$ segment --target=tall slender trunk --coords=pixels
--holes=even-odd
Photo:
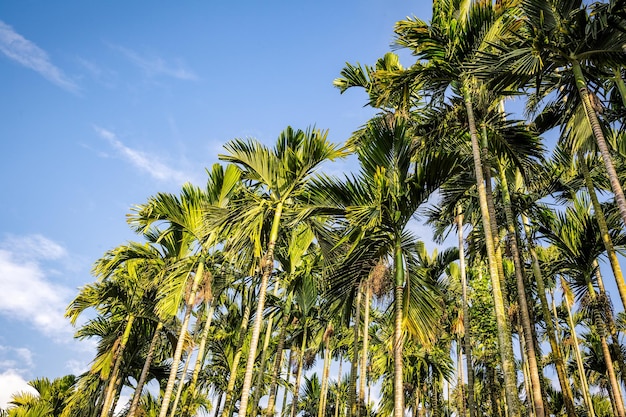
[[[303,369],[306,347],[306,340],[308,336],[307,331],[307,327],[305,323],[304,325],[303,334],[300,349],[298,367],[296,375],[296,379],[294,384],[294,388],[292,398],[292,404],[290,416],[292,417],[296,417],[298,406],[300,387],[302,377]]]
[[[148,374],[156,347],[158,341],[160,337],[160,333],[164,325],[162,321],[159,321],[152,337],[141,374],[134,392],[130,408],[127,417],[135,417],[139,402]]]
[[[462,354],[461,344],[458,339],[456,343],[457,365],[457,386],[459,387],[460,393],[457,402],[458,411],[460,416],[465,417],[467,416],[467,410],[465,404],[466,395],[464,385],[463,359]]]
[[[263,259],[262,272],[263,270],[262,278],[259,290],[257,309],[250,342],[249,350],[241,395],[239,417],[243,417],[247,415],[247,407],[252,381],[254,367],[260,334],[266,295],[269,279],[273,271],[274,265],[274,251],[278,236],[283,207],[283,203],[279,201],[275,211],[267,250]]]
[[[573,300],[567,284],[563,278],[561,278],[561,286],[564,290],[564,302],[568,315],[568,323],[570,327],[570,333],[572,338],[576,363],[580,380],[581,380],[581,389],[584,401],[589,417],[595,417],[595,412],[589,388],[589,384],[587,380],[586,376],[579,343],[571,310],[571,305],[573,304]]]
[[[159,417],[166,417],[177,376],[178,368],[182,354],[185,338],[189,324],[190,319],[199,286],[203,278],[204,272],[204,258],[201,256],[198,262],[198,265],[189,295],[186,301],[185,311],[177,344],[172,361],[170,373],[164,394],[162,399]]]
[[[464,99],[468,117],[475,173],[486,246],[489,269],[492,285],[492,291],[497,327],[498,343],[500,351],[506,391],[506,400],[511,417],[519,417],[519,400],[512,345],[512,341],[510,337],[510,329],[506,312],[504,306],[504,300],[498,270],[488,207],[479,146],[470,92],[468,86],[464,86]]]
[[[200,372],[205,360],[205,352],[206,346],[215,308],[214,303],[210,302],[211,306],[209,308],[204,326],[203,331],[194,366],[194,370],[192,376],[188,390],[189,394],[183,411],[183,416],[190,415],[189,411],[192,405],[195,396],[195,391]]]
[[[404,417],[404,396],[403,373],[403,358],[402,356],[404,339],[402,333],[403,309],[403,293],[405,278],[404,262],[401,244],[399,235],[395,243],[394,264],[394,276],[395,288],[394,309],[395,321],[393,343],[394,373],[394,412],[393,417]]]
[[[187,358],[186,358],[182,373],[177,387],[176,394],[175,398],[171,406],[170,417],[174,417],[176,415],[181,396],[184,388],[185,380],[187,376],[188,369],[191,362],[190,358],[193,348],[193,344],[187,353]]]
[[[221,393],[219,397],[218,402],[215,409],[214,416],[212,417],[218,417],[221,410],[221,407],[224,401],[225,395],[225,393]]]
[[[463,214],[460,207],[458,209],[459,213],[457,216],[457,230],[458,238],[459,260],[462,290],[462,299],[463,321],[464,328],[463,349],[465,353],[468,385],[467,392],[467,401],[469,412],[469,417],[475,417],[477,411],[474,396],[474,373],[471,348],[471,336],[469,308],[467,289],[467,279],[464,250],[463,223]]]
[[[342,373],[343,357],[340,356],[338,369],[337,386],[337,390],[335,402],[335,410],[334,417],[338,417],[339,415],[340,404],[339,391],[341,384],[342,377]]]
[[[614,366],[606,338],[606,326],[600,312],[594,306],[594,310],[592,313],[595,326],[600,338],[603,356],[605,361],[607,377],[609,381],[611,390],[613,394],[614,402],[617,411],[618,417],[626,417],[626,413],[624,408],[624,404],[619,385],[615,372]],[[595,304],[597,297],[593,286],[590,277],[586,277],[589,296]]]
[[[613,243],[609,233],[609,230],[603,210],[596,193],[594,185],[585,159],[581,153],[579,153],[579,163],[590,198],[594,208],[594,217],[598,224],[603,242],[615,280],[619,295],[624,309],[626,309],[626,285]]]
[[[328,383],[332,353],[330,345],[333,329],[332,322],[328,322],[324,337],[324,359],[320,391],[320,398],[317,417],[325,417],[328,391]]]
[[[283,355],[284,348],[289,317],[289,310],[283,311],[283,317],[279,335],[278,343],[274,361],[274,365],[270,387],[270,392],[266,411],[266,415],[269,417],[274,416],[275,403],[278,389],[278,380],[282,365]],[[288,297],[287,308],[289,308],[291,301]]]
[[[358,372],[358,367],[360,331],[360,318],[362,294],[361,288],[359,285],[356,290],[357,294],[355,304],[355,315],[353,328],[354,332],[353,347],[353,356],[351,360],[351,367],[348,397],[348,417],[358,417],[358,415],[360,408],[357,404],[357,388],[356,383]]]
[[[109,376],[107,387],[105,393],[105,397],[100,416],[104,417],[108,416],[112,408],[112,405],[114,400],[116,384],[119,377],[119,372],[123,360],[123,356],[132,328],[135,318],[135,314],[130,314],[126,323],[124,331],[120,339],[119,345],[114,355],[113,360],[114,363],[113,368]]]
[[[361,361],[359,380],[360,384],[359,389],[359,404],[365,404],[365,394],[367,378],[367,364],[369,344],[369,331],[370,309],[370,303],[372,295],[372,290],[370,282],[368,280],[365,284],[364,314],[362,338]]]
[[[535,416],[536,414],[534,401],[532,393],[534,388],[530,376],[530,369],[528,365],[528,353],[525,348],[526,338],[524,334],[523,330],[520,325],[517,325],[517,330],[519,338],[518,337],[521,356],[521,368],[523,373],[524,387],[526,391],[527,395],[528,407],[527,414],[530,416]],[[518,321],[520,320],[518,313]]]
[[[499,171],[504,209],[507,222],[508,238],[514,264],[516,282],[518,297],[519,310],[522,330],[524,335],[525,347],[527,355],[531,392],[534,409],[537,417],[546,417],[542,392],[541,379],[539,373],[539,365],[537,361],[537,354],[533,340],[533,332],[528,303],[526,295],[526,287],[524,273],[524,267],[521,260],[520,251],[518,247],[517,229],[516,220],[512,211],[510,193],[506,176],[502,163],[500,163]]]
[[[290,349],[289,358],[288,356],[287,365],[287,370],[286,381],[287,383],[284,388],[284,394],[282,400],[281,410],[280,411],[279,416],[285,416],[286,407],[288,394],[289,392],[288,386],[292,371],[293,349]]]
[[[612,160],[602,129],[595,110],[592,105],[586,81],[580,63],[576,60],[572,60],[571,63],[573,72],[580,97],[583,103],[584,108],[607,172],[608,177],[624,225],[626,225],[626,199]]]
[[[545,284],[539,262],[531,236],[526,217],[522,214],[522,221],[525,231],[527,243],[527,247],[531,257],[533,273],[537,287],[537,292],[540,302],[547,334],[562,394],[566,411],[569,417],[576,417],[577,415],[574,404],[573,395],[567,375],[563,358],[563,354],[559,343],[556,338],[554,325],[552,320],[552,316],[546,294]]]
[[[253,399],[253,410],[258,409],[259,402],[263,391],[263,386],[266,362],[268,358],[269,346],[273,329],[273,323],[274,315],[272,314],[268,319],[266,325],[266,331],[263,344],[261,356],[259,363],[260,368],[257,375]],[[279,286],[277,281],[274,286],[273,295],[278,296]]]
[[[246,302],[239,331],[237,342],[237,348],[231,366],[222,415],[224,417],[230,417],[233,411],[236,398],[234,391],[236,384],[240,360],[243,353],[243,349],[248,327],[251,310],[250,301],[249,303],[247,293],[249,291],[245,285],[242,292],[242,302]]]
[[[611,337],[612,341],[614,360],[617,364],[619,369],[622,383],[625,383],[626,379],[626,365],[624,361],[618,336],[618,333],[610,303],[611,302],[609,296],[606,292],[603,282],[603,278],[600,269],[598,261],[594,260],[595,272],[600,296],[602,301],[601,303],[604,309],[604,314],[606,327]]]

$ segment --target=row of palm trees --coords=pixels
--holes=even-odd
[[[97,353],[89,371],[65,385],[55,380],[46,384],[63,387],[62,408],[29,415],[55,395],[24,398],[16,393],[7,415],[190,416],[209,411],[215,416],[343,416],[521,416],[625,416],[626,351],[620,340],[625,323],[623,311],[616,314],[599,265],[608,259],[621,302],[617,310],[626,308],[626,286],[617,256],[625,244],[626,204],[621,186],[626,174],[623,122],[626,109],[626,6],[622,0],[585,4],[579,0],[434,0],[431,21],[409,18],[396,24],[394,45],[412,52],[417,61],[406,69],[390,51],[372,67],[348,63],[334,83],[342,91],[361,87],[378,113],[341,146],[329,142],[325,130],[286,128],[271,148],[253,139],[232,139],[209,172],[206,188],[185,183],[179,194],[159,193],[133,209],[127,220],[142,242],[130,242],[106,252],[94,265],[95,282],[82,288],[66,311],[73,324],[88,311],[89,319],[77,329],[76,337],[97,339]],[[456,232],[459,246],[430,254],[415,233],[418,218],[430,225],[437,242]],[[359,160],[358,172],[341,179],[322,174],[323,164],[352,154]],[[513,96],[527,104],[527,121],[505,112],[505,102]],[[557,130],[560,138],[549,156],[540,134]],[[310,372],[318,356],[323,363]],[[330,376],[332,364],[338,371],[336,378]]]

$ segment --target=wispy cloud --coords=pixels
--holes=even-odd
[[[192,81],[198,80],[199,78],[194,72],[185,67],[179,59],[173,64],[160,57],[151,57],[143,56],[133,50],[117,45],[110,45],[110,47],[120,52],[130,61],[150,76],[166,76],[181,80]]]
[[[181,184],[192,179],[182,171],[174,169],[159,161],[157,157],[141,151],[128,147],[118,138],[116,134],[106,129],[96,126],[93,127],[99,136],[107,141],[119,154],[123,158],[142,171],[154,178],[161,181],[173,181]]]
[[[0,51],[9,58],[26,67],[35,71],[48,80],[62,88],[74,93],[79,93],[79,86],[66,76],[63,71],[53,64],[45,51],[15,31],[12,27],[1,21],[0,22]]]
[[[2,280],[2,290],[0,294],[0,314],[18,321],[28,323],[44,334],[56,340],[64,340],[71,336],[73,331],[69,323],[64,317],[64,311],[74,291],[62,285],[56,284],[50,280],[50,271],[54,270],[48,263],[62,262],[67,256],[65,249],[58,244],[40,235],[24,236],[10,236],[0,242],[0,276]]]

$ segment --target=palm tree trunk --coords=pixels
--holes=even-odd
[[[268,348],[273,330],[273,323],[274,315],[272,314],[268,319],[266,325],[266,331],[263,344],[261,357],[259,362],[260,368],[258,372],[253,399],[253,410],[258,409],[258,405],[263,391],[263,384],[265,371],[265,367],[269,350]],[[274,286],[273,295],[277,297],[279,288],[278,282],[276,282]]]
[[[522,327],[518,325],[517,328],[520,352],[521,354],[521,368],[523,373],[524,385],[527,395],[527,399],[529,406],[527,412],[529,416],[536,416],[535,406],[533,397],[532,393],[534,388],[530,376],[530,369],[528,365],[528,354],[525,348],[526,340]],[[520,319],[518,313],[518,322]]]
[[[492,285],[492,290],[496,320],[498,328],[497,332],[506,390],[506,400],[511,417],[519,417],[519,400],[512,345],[512,341],[510,337],[510,329],[504,305],[504,300],[498,270],[488,207],[479,146],[470,92],[468,88],[464,85],[464,99],[468,117],[476,180],[486,245],[489,269]],[[394,417],[401,417],[400,414]]]
[[[283,206],[281,201],[277,205],[272,224],[267,251],[263,259],[262,271],[263,271],[261,282],[258,295],[258,300],[255,319],[252,331],[252,333],[241,395],[239,417],[245,417],[247,414],[247,407],[252,381],[254,367],[263,318],[263,314],[268,283],[274,267],[274,250],[278,237],[279,229]]]
[[[223,393],[221,394],[220,394],[217,405],[215,409],[214,416],[212,417],[218,417],[219,414],[221,410],[221,407],[225,397],[225,394]]]
[[[351,367],[348,397],[348,417],[358,417],[358,415],[360,408],[357,404],[357,389],[356,382],[358,373],[359,343],[360,321],[361,321],[360,317],[362,293],[360,285],[356,290],[357,295],[355,303],[355,315],[353,329],[354,333],[353,346],[353,356],[351,362]]]
[[[460,394],[458,398],[457,403],[458,414],[463,417],[467,417],[467,410],[465,404],[466,394],[464,386],[464,382],[463,361],[462,353],[461,344],[458,339],[456,343],[457,367],[457,384]]]
[[[189,349],[187,353],[187,358],[186,358],[182,373],[178,385],[175,398],[172,404],[170,413],[170,417],[174,417],[176,414],[179,402],[184,388],[185,380],[187,376],[188,369],[191,362],[190,358],[193,347],[193,344]]]
[[[568,323],[570,327],[570,333],[573,341],[574,353],[576,361],[579,377],[581,381],[581,389],[584,401],[589,417],[595,417],[595,412],[589,389],[589,384],[586,377],[584,366],[577,336],[575,329],[575,325],[571,310],[571,304],[573,304],[573,300],[567,284],[563,278],[561,278],[561,285],[564,290],[564,302],[568,315]]]
[[[619,417],[626,417],[626,413],[624,408],[624,404],[619,385],[615,372],[614,366],[606,338],[606,327],[600,312],[594,306],[593,317],[594,323],[600,338],[603,356],[605,361],[607,377],[609,381],[611,390],[613,394],[614,401],[618,416]],[[595,291],[589,276],[587,279],[588,294],[594,303],[594,305],[597,298]]]
[[[330,345],[333,329],[332,322],[329,322],[326,330],[324,336],[324,359],[320,391],[320,399],[318,409],[318,413],[317,417],[325,417],[326,411],[326,407],[328,391],[328,382],[332,352],[331,351]]]
[[[612,309],[611,308],[609,295],[606,292],[603,282],[603,278],[600,269],[598,261],[594,260],[595,271],[600,297],[601,295],[601,303],[604,308],[604,315],[607,328],[612,340],[614,360],[618,365],[620,372],[622,383],[626,382],[626,363],[625,365],[621,349],[621,345],[618,338],[618,333],[615,322]]]
[[[548,338],[554,360],[555,366],[563,397],[565,407],[568,417],[576,417],[577,415],[574,404],[573,395],[566,371],[561,348],[555,336],[555,330],[549,304],[547,299],[545,285],[539,262],[531,236],[526,217],[522,214],[522,221],[525,231],[527,242],[527,247],[531,257],[533,274],[537,285],[537,293],[540,301]]]
[[[370,308],[370,303],[372,295],[372,289],[368,280],[365,284],[364,316],[363,329],[361,357],[361,363],[359,379],[360,384],[359,391],[359,404],[365,404],[365,394],[367,378],[367,364],[369,344],[369,330]]]
[[[127,417],[135,417],[139,402],[148,374],[156,346],[160,336],[160,333],[164,325],[162,321],[159,321],[152,337],[141,374],[136,387]]]
[[[233,358],[230,371],[223,411],[222,412],[222,417],[230,417],[236,400],[234,393],[240,361],[242,355],[244,343],[246,336],[251,310],[250,303],[246,301],[240,326],[237,344],[237,349]],[[244,285],[242,292],[242,300],[248,300],[247,292],[248,292],[247,286]]]
[[[405,280],[404,262],[401,244],[399,235],[395,243],[394,266],[394,275],[395,289],[394,306],[395,322],[393,342],[394,372],[394,412],[393,417],[404,417],[404,411],[403,357],[402,356],[404,339],[402,333],[403,309],[403,292]]]
[[[292,404],[290,416],[292,417],[296,417],[298,409],[298,404],[300,387],[303,370],[304,360],[305,356],[307,333],[307,327],[305,323],[304,325],[303,334],[300,349],[298,368],[296,375],[296,379],[294,384],[294,388],[292,398]]]
[[[594,207],[595,217],[599,227],[601,235],[613,273],[623,307],[626,309],[626,283],[616,254],[603,211],[594,187],[585,158],[579,152],[579,163],[591,201]]]
[[[463,321],[464,328],[463,349],[465,353],[468,385],[467,392],[467,401],[469,412],[469,417],[476,417],[476,406],[474,396],[474,373],[471,349],[471,338],[470,321],[467,288],[467,278],[465,260],[463,229],[463,214],[460,207],[458,209],[459,213],[457,216],[457,231],[458,237],[459,259],[460,272],[462,289],[462,299]]]
[[[615,199],[624,225],[626,225],[626,199],[618,177],[599,121],[596,112],[592,106],[587,85],[580,63],[574,59],[571,63],[579,94],[583,103],[586,114],[590,124],[599,150],[604,163]]]
[[[199,260],[197,269],[187,301],[185,311],[177,344],[172,361],[170,373],[164,394],[162,399],[159,417],[166,417],[171,399],[177,375],[178,368],[180,361],[182,355],[185,337],[189,324],[189,322],[195,301],[196,295],[199,285],[203,278],[204,272],[204,260],[202,256]]]
[[[289,356],[287,362],[287,368],[286,383],[284,389],[284,394],[282,400],[281,410],[279,415],[283,417],[285,416],[286,407],[288,394],[289,392],[288,388],[290,377],[291,379],[292,367],[293,353],[293,349],[290,349]]]
[[[127,321],[124,332],[121,337],[119,346],[116,351],[113,358],[114,365],[110,375],[105,393],[105,397],[100,415],[103,417],[107,417],[111,409],[114,398],[116,385],[119,375],[119,370],[121,366],[124,352],[126,347],[135,318],[134,314],[130,314]]]
[[[511,249],[514,265],[518,297],[519,310],[522,328],[524,336],[529,372],[532,400],[537,417],[546,417],[542,392],[541,381],[537,359],[537,355],[533,339],[533,333],[526,293],[525,279],[523,274],[524,266],[522,265],[520,253],[517,242],[517,230],[516,221],[513,215],[511,205],[511,201],[507,178],[501,163],[499,169],[503,203],[507,224],[509,244]]]
[[[206,346],[215,308],[213,303],[211,301],[211,305],[208,311],[203,331],[194,366],[194,369],[189,387],[188,389],[189,393],[183,412],[183,416],[189,415],[189,409],[195,396],[195,391],[200,371],[203,365],[205,358],[205,352]]]
[[[283,353],[285,342],[289,316],[288,310],[283,313],[283,318],[276,352],[274,362],[274,367],[272,375],[272,379],[270,385],[270,392],[266,412],[267,417],[274,416],[275,403],[278,389],[278,379],[282,367]],[[290,301],[286,304],[289,305]]]

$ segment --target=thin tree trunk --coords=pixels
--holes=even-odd
[[[372,295],[372,290],[369,280],[365,284],[364,314],[361,358],[361,364],[359,378],[360,385],[359,388],[359,405],[365,404],[365,393],[367,378],[367,364],[369,344],[369,331],[370,309],[370,303]]]
[[[162,321],[159,321],[152,337],[141,374],[136,387],[127,417],[135,417],[139,402],[148,374],[156,347],[158,341],[160,337],[160,333],[164,325]]]
[[[272,375],[272,379],[270,385],[270,392],[266,412],[267,417],[274,416],[275,403],[278,389],[278,380],[282,365],[284,345],[285,345],[286,333],[289,317],[289,310],[283,312],[283,317],[274,363],[274,367]],[[288,299],[287,306],[292,302]]]
[[[339,391],[341,384],[341,383],[343,359],[340,355],[338,371],[337,388],[336,398],[335,405],[335,410],[334,417],[338,417],[339,413],[340,405]]]
[[[394,263],[394,275],[395,289],[394,308],[395,322],[393,342],[394,372],[394,412],[393,417],[404,417],[404,396],[403,373],[403,358],[402,356],[404,339],[402,333],[403,309],[403,292],[405,279],[404,262],[400,239],[398,236],[395,246]]]
[[[626,199],[618,177],[599,121],[596,112],[592,106],[587,85],[580,63],[574,59],[571,63],[579,94],[583,103],[584,108],[607,172],[609,181],[624,225],[626,225]]]
[[[292,371],[292,367],[293,351],[291,348],[290,351],[287,363],[287,370],[286,381],[287,383],[284,388],[284,394],[283,396],[281,410],[279,415],[284,417],[286,415],[285,413],[287,401],[288,394],[289,390],[288,391],[288,386]]]
[[[119,375],[119,371],[121,367],[123,356],[131,331],[135,318],[134,314],[130,314],[126,323],[125,328],[120,340],[120,343],[114,355],[113,359],[114,365],[109,377],[102,409],[101,412],[101,417],[105,417],[109,415],[113,403],[116,385]]]
[[[540,302],[546,328],[546,331],[553,356],[558,378],[563,396],[564,403],[568,417],[576,417],[577,415],[574,404],[573,395],[564,364],[563,355],[560,344],[557,340],[549,304],[547,299],[545,285],[539,262],[531,236],[526,217],[522,214],[522,221],[525,231],[527,242],[527,247],[531,257],[533,274],[537,285],[537,292]]]
[[[259,409],[258,407],[262,392],[265,371],[265,367],[267,359],[268,351],[269,344],[271,340],[271,335],[273,331],[273,323],[274,315],[272,314],[268,319],[266,325],[266,331],[262,351],[261,357],[259,363],[260,368],[258,372],[253,399],[253,410]],[[276,297],[278,294],[279,286],[277,281],[274,286],[273,295]]]
[[[326,407],[328,391],[328,381],[332,354],[330,346],[331,336],[332,338],[333,327],[331,322],[329,322],[326,329],[324,336],[324,359],[321,383],[320,392],[320,399],[318,407],[318,413],[317,417],[325,417],[326,411]]]
[[[252,381],[254,367],[260,334],[266,295],[269,279],[273,271],[274,265],[274,250],[278,236],[279,229],[283,206],[282,203],[278,203],[274,216],[271,229],[267,251],[263,259],[262,273],[262,278],[259,290],[257,309],[250,342],[249,351],[246,367],[241,395],[239,417],[243,417],[247,415],[247,407]]]
[[[621,349],[621,345],[618,338],[618,334],[612,310],[610,306],[610,300],[609,296],[606,292],[603,282],[603,279],[597,259],[594,262],[595,267],[595,272],[600,296],[602,297],[602,305],[604,308],[604,314],[606,318],[606,326],[612,341],[614,360],[617,364],[620,372],[622,383],[625,383],[626,379],[626,363],[625,365]]]
[[[200,372],[205,360],[205,352],[206,346],[215,308],[212,302],[208,312],[203,331],[194,366],[194,370],[192,376],[190,384],[188,389],[189,393],[185,406],[183,410],[183,415],[190,415],[189,410],[195,396],[195,391]]]
[[[523,330],[519,324],[517,327],[519,340],[521,357],[521,367],[523,374],[524,381],[524,385],[527,394],[527,398],[529,405],[527,412],[528,416],[536,416],[535,406],[532,394],[534,388],[530,376],[530,369],[528,365],[528,354],[525,348],[526,340]],[[519,319],[519,313],[518,315],[518,321]]]
[[[204,273],[204,259],[201,257],[198,263],[198,267],[193,281],[189,296],[186,303],[185,313],[181,324],[181,328],[176,348],[172,361],[170,374],[162,400],[159,417],[166,417],[171,399],[177,375],[178,368],[182,354],[185,336],[189,325],[189,322],[195,301],[199,285],[202,280]]]
[[[234,391],[236,384],[240,360],[243,353],[243,347],[247,332],[247,329],[251,312],[251,307],[248,301],[247,291],[247,286],[244,286],[242,293],[242,302],[246,302],[239,331],[237,343],[237,349],[235,353],[231,367],[224,405],[222,413],[222,417],[230,417],[233,411],[236,400],[234,393]]]
[[[348,417],[358,417],[358,415],[360,408],[357,404],[357,388],[356,383],[358,372],[358,367],[360,331],[360,317],[362,293],[360,285],[356,290],[357,294],[355,305],[355,315],[353,328],[354,332],[353,347],[353,356],[351,362],[351,367],[349,388],[348,397]]]
[[[526,293],[526,288],[524,275],[524,267],[522,264],[520,253],[517,242],[517,223],[512,211],[510,194],[508,186],[508,182],[502,165],[501,163],[499,168],[502,194],[505,214],[507,222],[508,237],[513,259],[518,296],[518,300],[522,331],[523,331],[527,356],[530,381],[532,400],[535,412],[537,417],[546,417],[542,392],[541,379],[539,373],[539,367],[533,337],[532,325],[529,313],[529,308]]]
[[[489,269],[492,285],[492,292],[494,303],[494,311],[498,328],[497,332],[506,390],[506,400],[511,417],[519,417],[519,400],[512,345],[512,340],[506,335],[510,335],[510,329],[506,312],[504,306],[504,301],[496,258],[487,200],[478,140],[470,93],[468,88],[464,85],[464,99],[468,117],[475,173],[485,239]],[[401,417],[400,414],[394,417]]]
[[[463,360],[461,348],[461,343],[457,340],[456,344],[457,364],[457,370],[458,374],[457,379],[457,386],[459,387],[460,393],[458,401],[457,400],[458,405],[457,405],[459,413],[462,417],[467,417],[467,410],[465,406],[466,393],[465,392],[464,385]],[[450,397],[447,398],[450,399]]]
[[[291,417],[296,417],[298,409],[299,394],[301,381],[303,370],[304,360],[306,348],[307,331],[307,327],[305,323],[303,331],[302,342],[300,348],[299,360],[294,387],[292,398]]]
[[[590,198],[594,208],[594,216],[598,224],[603,242],[615,280],[619,295],[624,309],[626,309],[626,285],[618,259],[609,231],[605,216],[595,190],[591,176],[585,159],[581,153],[579,153],[579,165],[581,169]]]
[[[219,414],[221,410],[221,407],[224,401],[225,395],[225,393],[222,393],[219,397],[217,405],[215,409],[214,416],[212,417],[218,417]]]
[[[616,377],[614,366],[606,338],[606,326],[599,311],[594,306],[593,317],[594,323],[600,338],[603,356],[605,361],[607,377],[609,381],[611,390],[613,395],[618,417],[626,417],[626,413],[624,407],[623,399],[621,395],[619,384]],[[595,290],[589,277],[587,277],[587,284],[589,295],[595,305],[596,295]]]
[[[185,380],[187,376],[188,369],[191,362],[190,357],[192,352],[193,344],[189,349],[185,362],[179,383],[176,391],[176,395],[171,407],[170,417],[174,417],[176,414],[178,406],[184,387]]]
[[[595,412],[589,389],[589,384],[586,377],[585,371],[576,331],[571,309],[571,305],[573,304],[573,300],[567,284],[563,278],[561,278],[561,285],[564,290],[564,302],[568,315],[568,323],[570,327],[570,333],[573,341],[574,353],[578,371],[579,377],[581,381],[581,389],[584,401],[589,417],[595,417]]]
[[[476,406],[474,396],[474,373],[471,349],[471,335],[469,309],[467,289],[467,279],[464,250],[463,223],[463,214],[459,206],[459,213],[457,217],[457,230],[458,238],[459,260],[462,290],[462,303],[464,331],[463,348],[465,352],[468,384],[467,393],[467,401],[469,412],[469,417],[476,417]]]

